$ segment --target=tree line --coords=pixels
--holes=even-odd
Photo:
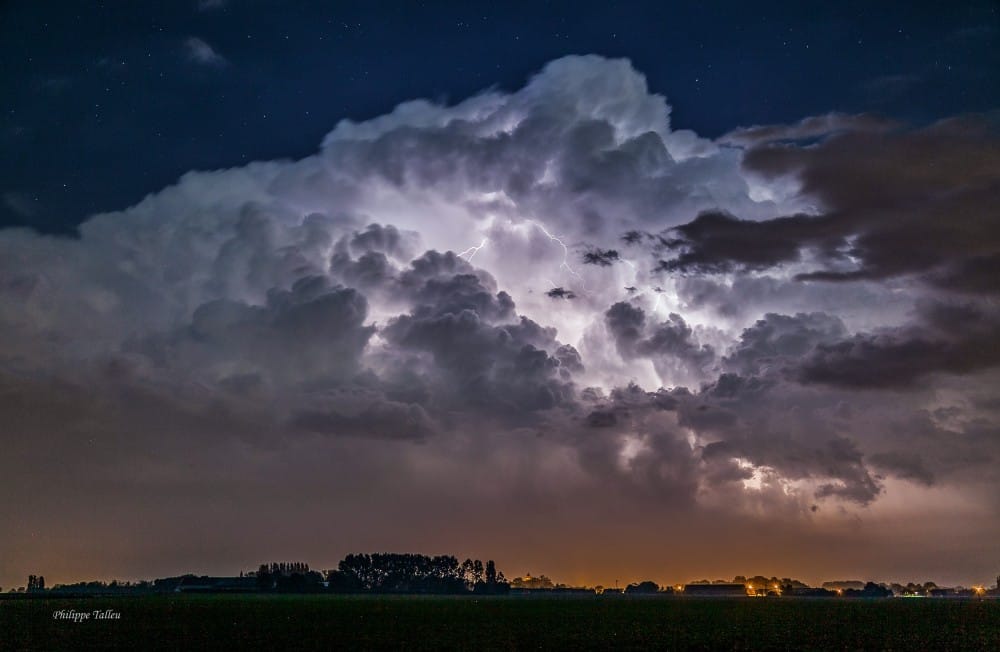
[[[349,554],[340,562],[337,569],[327,574],[328,587],[331,591],[344,592],[460,594],[465,593],[506,593],[509,587],[502,572],[498,571],[493,560],[488,560],[485,564],[480,560],[467,559],[460,563],[456,557],[448,555],[432,556],[416,554],[377,553],[373,554]]]
[[[460,563],[456,557],[448,555],[432,556],[408,553],[347,554],[339,563],[337,569],[328,571],[324,574],[309,569],[308,565],[300,562],[262,564],[255,573],[258,590],[267,591],[324,591],[348,593],[502,594],[509,590],[508,582],[493,560],[486,561],[467,559]]]

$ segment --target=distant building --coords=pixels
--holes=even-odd
[[[516,596],[545,596],[552,595],[555,591],[555,589],[538,588],[510,588],[507,595]]]
[[[780,595],[798,597],[835,597],[840,595],[837,591],[821,588],[805,587],[807,588],[793,588],[789,590],[783,590]]]
[[[748,595],[748,590],[746,586],[742,584],[732,583],[717,583],[711,584],[696,583],[685,585],[683,595],[702,596],[727,597],[744,597]]]
[[[579,587],[570,587],[558,586],[550,591],[553,595],[595,595],[595,590],[591,588]]]
[[[181,593],[205,593],[228,592],[249,592],[257,590],[256,578],[248,577],[214,577],[188,575],[178,577],[156,580],[156,589]]]

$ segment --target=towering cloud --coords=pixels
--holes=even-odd
[[[31,532],[47,531],[47,555],[69,553],[52,520],[79,526],[76,553],[107,569],[112,562],[97,543],[113,519],[141,511],[165,522],[208,522],[224,502],[235,520],[258,517],[261,504],[321,521],[307,500],[328,506],[333,521],[356,528],[337,543],[437,545],[454,520],[501,541],[513,518],[566,543],[586,535],[588,519],[622,518],[628,531],[661,535],[681,521],[708,538],[721,528],[768,523],[792,540],[861,518],[876,528],[914,492],[931,492],[933,509],[997,510],[999,318],[994,304],[1000,179],[996,116],[967,116],[916,128],[866,116],[825,115],[792,125],[743,128],[715,142],[670,127],[670,107],[626,61],[589,56],[555,60],[515,93],[487,92],[449,107],[415,100],[366,123],[340,122],[310,158],[190,174],[125,211],[95,215],[70,239],[11,229],[0,231],[0,410],[3,417],[0,491],[12,496],[32,482],[31,510],[7,501],[0,511],[0,579],[38,560],[25,546]],[[62,497],[86,491],[116,499],[108,516],[80,524]],[[182,549],[195,540],[165,526],[133,539],[135,559],[148,560],[160,535]],[[181,507],[195,493],[210,493],[221,502]],[[546,523],[561,508],[567,520]]]

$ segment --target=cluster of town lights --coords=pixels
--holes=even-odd
[[[746,585],[747,593],[749,596],[763,597],[769,594],[765,586],[759,589],[756,589],[753,584],[749,583]],[[776,583],[771,586],[771,593],[777,595],[781,595],[781,588],[779,584]]]

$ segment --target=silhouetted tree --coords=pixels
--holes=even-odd
[[[359,592],[364,590],[356,576],[340,570],[330,570],[327,574],[328,589],[333,592],[342,593],[352,593]]]
[[[330,571],[327,576],[329,590],[337,592],[415,593],[464,593],[470,590],[483,591],[501,591],[502,575],[492,565],[493,583],[489,584],[485,581],[486,571],[481,561],[468,559],[460,564],[455,557],[446,555],[432,557],[416,554],[377,553],[373,554],[349,554],[340,562],[336,571]]]
[[[889,588],[879,585],[873,582],[867,582],[862,590],[853,589],[849,589],[843,592],[845,597],[857,597],[872,598],[889,597],[893,594]]]
[[[474,592],[484,594],[504,594],[508,592],[510,587],[505,578],[502,572],[498,571],[494,560],[488,560],[485,566],[485,570],[483,576],[483,581],[477,582],[473,588]]]
[[[257,585],[260,590],[268,590],[272,588],[274,584],[270,567],[266,564],[261,564],[256,575]]]
[[[626,587],[625,592],[627,594],[654,594],[659,591],[659,587],[654,581],[644,581],[639,583],[630,584]]]
[[[511,588],[524,589],[550,589],[554,588],[553,582],[547,577],[543,575],[534,577],[529,574],[525,576],[513,579],[510,583]]]
[[[475,586],[483,581],[483,563],[479,560],[466,559],[461,565],[460,569],[460,573],[466,584],[469,589],[473,589]]]

